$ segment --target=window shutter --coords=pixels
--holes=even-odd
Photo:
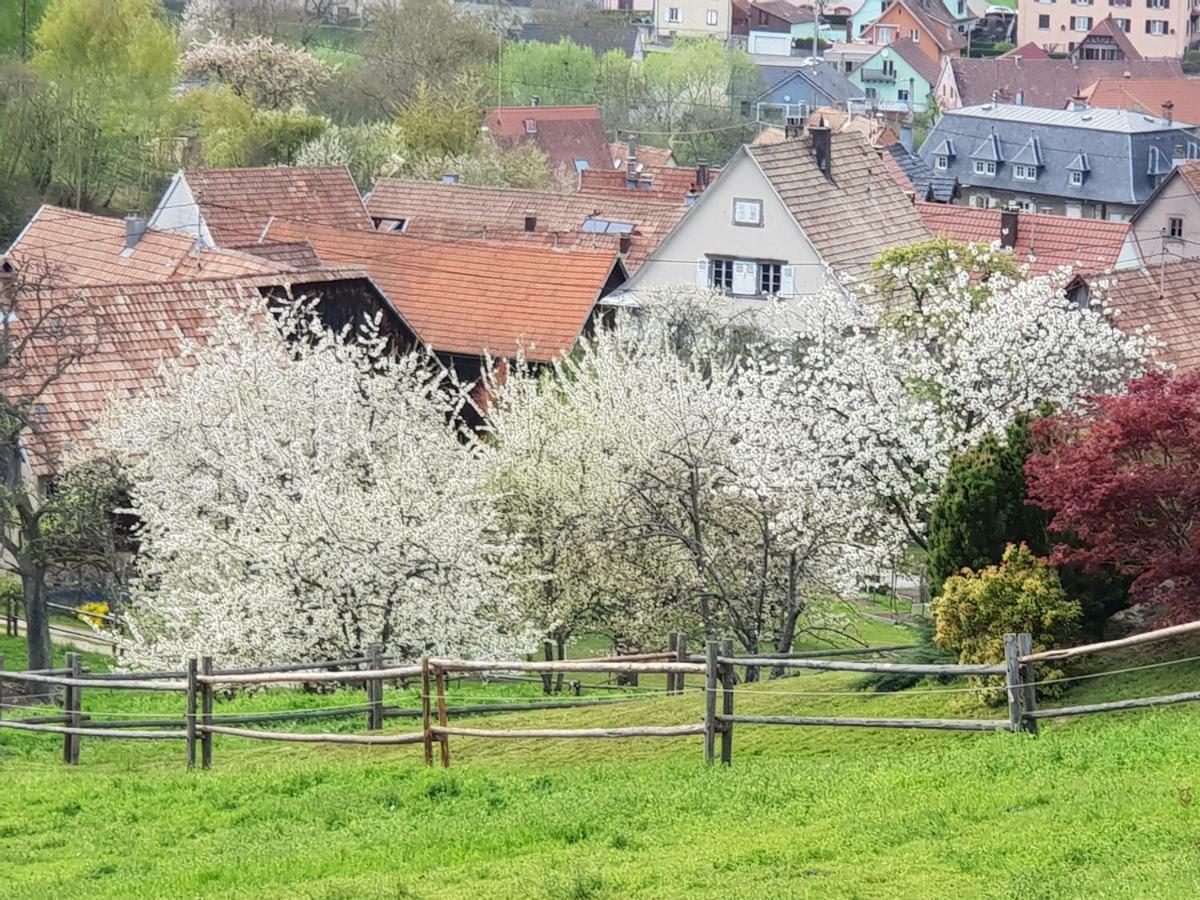
[[[734,262],[732,292],[741,295],[754,295],[758,293],[757,274],[757,266],[755,262],[738,260]]]
[[[795,267],[791,265],[785,265],[781,267],[781,277],[779,295],[782,297],[790,297],[794,296],[795,290]]]
[[[705,288],[709,287],[711,283],[710,274],[710,264],[708,258],[699,258],[696,263],[696,287]]]

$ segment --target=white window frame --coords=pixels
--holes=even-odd
[[[718,11],[714,9],[709,9],[706,14],[706,22],[708,26],[714,27],[718,25]]]
[[[949,167],[948,155],[940,154],[934,156],[934,169],[937,171],[947,171]]]
[[[920,37],[920,33],[918,29],[910,29],[909,34],[910,40],[914,43],[919,43]]]
[[[1165,20],[1147,20],[1146,25],[1147,31],[1145,33],[1156,36],[1162,36],[1167,34],[1169,23]]]
[[[731,293],[735,296],[758,296],[758,263],[752,260],[736,259],[733,262],[733,269]]]
[[[1084,173],[1079,170],[1072,170],[1069,175],[1069,184],[1073,187],[1078,187],[1082,186]]]
[[[683,22],[682,11],[681,7],[667,7],[666,20],[669,24],[680,24]]]
[[[1071,16],[1071,27],[1074,32],[1081,33],[1086,33],[1091,31],[1092,27],[1092,17],[1088,16]]]
[[[1037,167],[1032,165],[1020,164],[1013,164],[1013,176],[1015,180],[1028,181],[1037,181]]]
[[[986,177],[995,177],[997,170],[997,165],[994,161],[988,160],[973,160],[973,171],[975,175]]]
[[[1168,216],[1167,238],[1173,240],[1184,240],[1184,222],[1183,217],[1179,216]],[[1176,224],[1178,224],[1178,229],[1175,228]]]
[[[746,227],[764,227],[763,203],[761,199],[735,197],[733,200],[732,223],[737,226]]]

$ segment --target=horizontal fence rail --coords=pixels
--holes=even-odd
[[[983,732],[1006,731],[1036,734],[1042,720],[1155,707],[1200,701],[1200,691],[1038,710],[1036,664],[1200,633],[1200,621],[1106,642],[1034,653],[1029,634],[1004,635],[1004,664],[936,664],[847,660],[838,657],[903,652],[912,644],[737,655],[732,640],[706,641],[703,655],[689,654],[687,635],[671,634],[667,650],[578,660],[554,659],[553,647],[545,647],[546,660],[471,660],[429,656],[418,663],[384,658],[381,645],[371,645],[366,653],[339,659],[242,668],[216,668],[211,657],[189,658],[182,670],[88,674],[78,653],[68,653],[66,667],[33,672],[0,672],[0,729],[62,736],[64,762],[78,764],[80,738],[183,741],[189,766],[211,767],[214,736],[277,742],[383,746],[422,745],[426,763],[433,765],[435,743],[442,766],[450,766],[450,738],[513,740],[630,739],[702,736],[706,762],[731,762],[735,726],[895,728]],[[849,716],[740,714],[735,710],[739,668],[1005,679],[1000,684],[948,690],[996,690],[1004,692],[1008,718],[962,719]],[[682,724],[632,724],[595,728],[471,727],[450,723],[451,717],[619,705],[644,700],[646,691],[662,692],[661,688],[636,688],[638,675],[665,675],[667,697],[685,695],[687,675],[703,676],[704,684],[692,684],[688,696],[704,695],[698,721]],[[214,702],[218,686],[357,685],[366,693],[362,703],[327,708],[217,713]],[[185,710],[174,716],[83,712],[81,698],[85,690],[169,692],[185,694]],[[446,692],[447,679],[540,682],[545,694],[570,690],[573,698],[450,705]],[[298,732],[242,727],[362,716],[368,733]],[[14,718],[10,712],[24,707],[2,701],[5,684],[34,689],[13,698],[55,698],[41,704],[41,710],[61,703],[62,713]],[[384,684],[420,678],[419,708],[407,708],[382,702]],[[382,733],[387,719],[419,720],[420,731]],[[618,684],[563,681],[566,674],[616,675]],[[627,691],[624,696],[580,699],[582,689]],[[1156,666],[1189,661],[1171,659]]]

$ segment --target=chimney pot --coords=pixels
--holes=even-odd
[[[1005,209],[1001,211],[1000,232],[1000,243],[1002,247],[1011,250],[1015,245],[1017,240],[1019,223],[1019,215],[1017,211],[1012,209]]]
[[[139,242],[147,229],[148,221],[144,216],[125,216],[125,250],[133,250]]]
[[[627,141],[626,174],[626,182],[633,182],[636,187],[638,171],[637,157],[638,143],[638,136],[635,134],[629,134]]]
[[[540,96],[534,94],[531,98],[530,107],[540,107]]]
[[[532,233],[536,231],[537,220],[535,211],[531,210],[526,210],[524,216],[524,231],[527,233]]]
[[[1172,100],[1168,99],[1162,103],[1163,116],[1168,123],[1173,123],[1173,111],[1174,105]]]
[[[809,133],[815,162],[819,169],[828,177],[832,177],[831,152],[831,129],[823,124],[825,120],[821,119],[822,124],[809,127]]]
[[[707,161],[701,160],[697,163],[695,184],[697,191],[703,191],[708,186],[709,180],[709,171]]]

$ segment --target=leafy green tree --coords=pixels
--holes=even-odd
[[[47,0],[0,0],[0,54],[12,53],[20,56],[23,35],[25,40],[25,48],[27,52],[33,34],[47,5]]]
[[[999,564],[950,576],[932,607],[936,624],[934,640],[937,646],[957,654],[961,663],[998,663],[1004,660],[1003,636],[1007,633],[1030,633],[1035,651],[1061,646],[1076,634],[1082,617],[1082,607],[1063,590],[1056,572],[1046,561],[1035,556],[1027,545],[1008,546]],[[1038,675],[1043,678],[1054,678],[1054,672],[1041,668]]]
[[[110,204],[118,190],[131,182],[146,182],[150,145],[161,135],[177,70],[178,52],[175,35],[158,0],[52,0],[36,30],[33,68],[52,91],[56,142],[52,178],[65,189],[65,199],[80,208]]]
[[[433,87],[423,81],[418,84],[412,98],[396,112],[396,122],[404,136],[407,149],[415,158],[450,156],[469,153],[476,144],[482,112],[475,83],[469,80],[461,80],[447,87]]]
[[[200,160],[206,167],[223,168],[294,163],[302,147],[322,135],[329,123],[325,118],[308,113],[299,107],[287,110],[258,109],[245,97],[239,96],[225,86],[189,91],[175,106],[175,120],[178,127],[194,135],[198,146]]]
[[[993,435],[986,436],[977,446],[955,458],[949,468],[941,490],[931,510],[927,560],[933,594],[939,594],[946,579],[963,569],[980,569],[999,562],[1008,544],[1025,543],[1039,556],[1047,552],[1046,526],[1048,515],[1026,504],[1024,464],[1030,448],[1030,415],[1019,416],[1007,429],[1003,438]]]
[[[517,42],[505,46],[499,73],[503,99],[507,105],[526,106],[536,97],[545,105],[571,105],[592,104],[596,102],[597,82],[600,63],[590,49],[564,38],[556,44],[537,42]]]
[[[446,173],[456,174],[463,183],[480,186],[508,187],[526,189],[568,190],[568,186],[559,182],[559,176],[550,171],[545,153],[532,144],[509,149],[499,147],[490,139],[480,138],[475,146],[467,152],[445,156],[429,156],[408,160],[397,174],[418,180],[437,181]]]

